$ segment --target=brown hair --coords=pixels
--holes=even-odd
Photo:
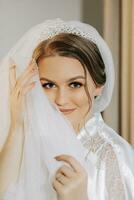
[[[93,42],[88,40],[88,39],[81,37],[71,33],[61,33],[53,37],[43,41],[37,46],[33,53],[33,56],[38,64],[40,60],[46,57],[59,55],[60,56],[70,57],[78,59],[82,65],[84,70],[85,76],[87,79],[86,69],[87,69],[91,76],[96,86],[99,87],[105,84],[106,81],[105,66],[98,48]],[[89,110],[92,103],[88,89],[87,84],[85,86],[85,90],[87,94],[89,101]]]

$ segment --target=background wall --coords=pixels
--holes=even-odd
[[[121,33],[120,29],[121,23],[120,12],[121,14],[120,1],[121,0],[113,0],[111,1],[103,0],[103,36],[106,41],[108,44],[111,50],[114,62],[115,74],[115,83],[113,95],[112,100],[110,104],[103,114],[105,121],[115,130],[120,134],[121,134],[121,124],[120,120],[121,116],[120,107],[120,82],[121,76],[120,78],[121,70],[121,65],[120,60],[121,60],[120,56],[121,42],[120,44]]]
[[[82,7],[82,16],[83,22],[88,23],[92,25],[98,30],[100,34],[103,34],[103,0],[83,0]]]
[[[50,0],[22,0],[24,1],[18,0],[0,0],[0,28],[1,26],[0,35],[0,58],[2,58],[6,53],[25,32],[32,26],[42,22],[47,19],[50,19],[60,17],[66,20],[73,19],[81,19],[82,15],[82,0]]]

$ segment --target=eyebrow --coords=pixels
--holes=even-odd
[[[85,79],[85,77],[81,76],[77,76],[75,77],[74,77],[68,80],[67,82],[73,81],[77,79]],[[43,77],[41,77],[40,80],[45,80],[51,82],[55,82],[47,78]]]

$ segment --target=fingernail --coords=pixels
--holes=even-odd
[[[58,156],[53,157],[57,160],[61,157],[59,156]]]

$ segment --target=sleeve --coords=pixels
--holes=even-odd
[[[118,159],[120,164],[120,168],[122,180],[123,184],[124,184],[125,196],[126,197],[125,200],[127,199],[128,200],[133,200],[134,198],[134,150],[132,146],[126,141],[122,138],[121,137],[122,142],[121,140],[120,147],[120,154],[118,155]]]
[[[89,191],[89,200],[134,200],[134,192],[133,188],[134,184],[134,150],[128,142],[126,141],[111,129],[109,129],[99,133],[101,134],[98,133],[88,140],[88,142],[85,147],[89,149],[88,154],[90,158],[89,159],[91,158],[91,153],[95,159],[96,156],[96,160],[94,162],[95,167],[94,174],[92,177],[92,183],[90,184]]]
[[[133,189],[134,185],[134,150],[132,146],[120,136],[110,128],[106,131],[111,133],[111,137],[108,138],[110,139],[106,139],[105,144],[104,144],[100,154],[100,158],[101,162],[105,163],[105,184],[107,192],[108,200],[133,200],[134,198],[134,193]]]

